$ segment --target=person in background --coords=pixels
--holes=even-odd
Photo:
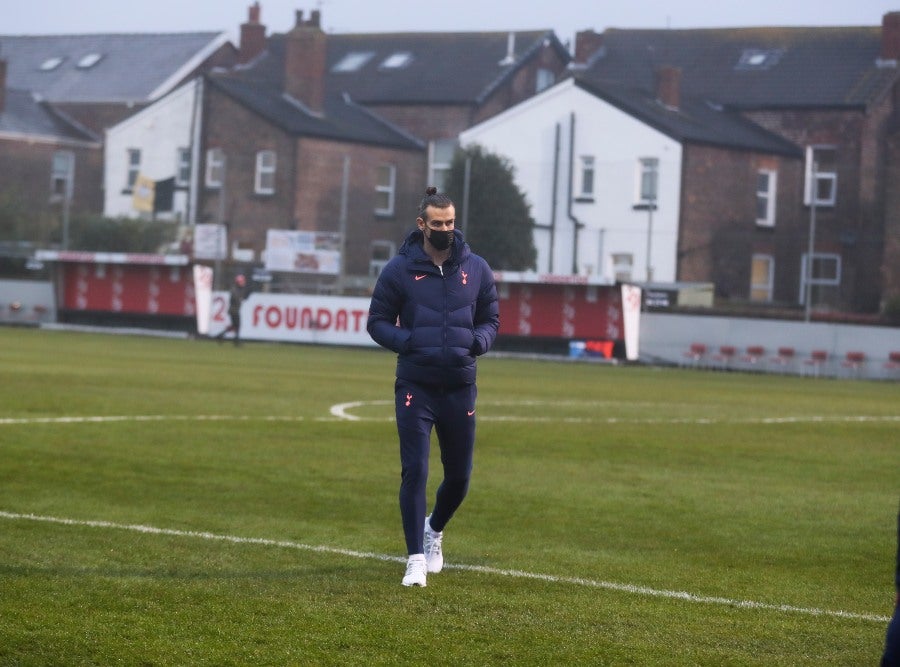
[[[230,292],[229,309],[230,325],[216,336],[220,343],[228,332],[234,332],[233,341],[235,346],[240,345],[241,306],[246,296],[246,277],[242,274],[238,274],[235,278]]]
[[[400,509],[408,557],[403,586],[426,586],[426,574],[440,572],[443,566],[442,542],[443,530],[467,494],[472,467],[475,437],[476,357],[485,354],[493,345],[499,326],[498,298],[492,270],[484,259],[473,253],[455,224],[455,207],[450,198],[430,186],[418,209],[417,228],[410,233],[397,254],[380,272],[371,301],[366,330],[378,344],[396,353],[395,410],[401,461]],[[431,431],[437,432],[444,475],[430,516],[426,517],[426,495]]]
[[[895,589],[896,593],[895,602],[895,606],[892,618],[888,625],[884,651],[881,663],[881,667],[900,667],[900,510],[898,510],[897,543],[897,559],[895,567]]]

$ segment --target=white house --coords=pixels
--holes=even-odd
[[[681,184],[682,144],[571,78],[502,113],[461,133],[460,141],[463,146],[477,144],[508,159],[515,169],[515,182],[526,195],[538,226],[534,233],[539,273],[590,275],[610,283],[621,280],[668,282],[676,279],[676,256]]]
[[[145,217],[189,223],[194,222],[196,203],[190,199],[197,189],[194,182],[197,176],[192,166],[198,163],[200,120],[203,80],[197,77],[107,130],[105,143],[104,214],[109,217]]]

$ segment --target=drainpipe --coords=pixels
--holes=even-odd
[[[560,137],[561,127],[560,123],[556,123],[555,130],[553,172],[551,199],[551,205],[550,224],[541,224],[535,223],[534,228],[539,229],[548,230],[550,238],[549,249],[548,273],[553,274],[555,246],[555,235],[558,200],[559,153],[560,151]]]
[[[573,237],[572,274],[578,274],[578,248],[579,232],[585,225],[574,216],[572,212],[573,200],[574,156],[575,126],[575,113],[571,111],[570,116],[569,159],[568,192],[567,214],[569,219],[573,224]]]

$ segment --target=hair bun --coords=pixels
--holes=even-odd
[[[426,188],[426,196],[428,196],[435,195],[437,192],[437,188],[433,186],[430,186]]]

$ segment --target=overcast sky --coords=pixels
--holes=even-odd
[[[883,13],[900,10],[900,0],[619,0],[615,3],[602,0],[557,0],[545,3],[526,0],[439,0],[435,2],[401,0],[296,0],[261,0],[262,21],[270,32],[285,32],[293,26],[296,9],[308,16],[312,9],[321,9],[323,27],[327,32],[466,31],[553,28],[562,41],[571,40],[576,31],[592,28],[599,32],[608,27],[635,28],[672,28],[797,25],[819,26],[880,25]],[[44,34],[134,32],[227,31],[234,39],[239,25],[246,20],[250,0],[144,0],[130,3],[120,0],[3,0],[0,34]]]

